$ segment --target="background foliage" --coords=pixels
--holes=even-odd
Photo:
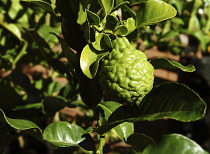
[[[203,117],[206,109],[203,99],[208,102],[206,95],[201,98],[195,91],[180,83],[167,83],[156,86],[143,100],[140,106],[123,106],[117,102],[108,101],[104,97],[101,102],[102,92],[98,83],[98,73],[99,62],[112,46],[110,39],[113,35],[126,36],[132,40],[135,47],[135,38],[141,38],[146,50],[156,45],[160,51],[168,51],[174,54],[179,54],[184,57],[201,50],[203,55],[209,55],[209,44],[210,14],[209,1],[196,0],[192,1],[183,1],[165,0],[167,3],[152,0],[147,2],[145,0],[115,1],[110,0],[86,1],[55,1],[27,0],[23,1],[17,0],[1,0],[0,5],[0,106],[1,110],[0,115],[1,142],[0,149],[1,153],[62,153],[91,153],[87,151],[102,150],[103,141],[107,143],[103,151],[107,153],[113,151],[108,145],[112,142],[119,142],[120,138],[124,142],[122,151],[117,148],[116,152],[148,154],[152,152],[163,153],[161,147],[177,145],[173,152],[182,153],[183,148],[191,154],[197,150],[201,153],[207,153],[209,141],[199,145],[193,141],[181,135],[175,134],[161,136],[162,134],[155,135],[140,130],[136,123],[147,128],[144,122],[162,119],[170,123],[169,118],[184,122],[194,121]],[[179,69],[185,72],[192,72],[196,70],[193,65],[181,65],[192,61],[181,63],[164,58],[157,58],[150,61],[156,69],[162,68],[167,69]],[[122,9],[122,21],[119,25],[118,19],[112,13],[120,8]],[[156,20],[155,14],[167,12],[167,7],[172,13]],[[144,6],[140,13],[134,14],[139,4]],[[183,44],[183,37],[189,39],[189,44]],[[156,9],[156,13],[150,13],[158,5],[163,6]],[[172,6],[176,7],[177,13],[176,17],[170,18],[176,13]],[[91,45],[99,52],[93,52]],[[79,63],[86,65],[80,69]],[[198,130],[190,134],[200,134]],[[181,133],[176,130],[169,133]],[[204,134],[209,137],[207,129]],[[166,154],[170,149],[164,148]],[[182,135],[188,135],[182,130]],[[93,35],[98,32],[97,38]],[[137,26],[135,24],[133,18],[136,20]],[[183,126],[193,127],[187,124]],[[103,12],[98,15],[98,11]],[[185,92],[182,96],[180,92]],[[197,57],[193,54],[193,58]]]

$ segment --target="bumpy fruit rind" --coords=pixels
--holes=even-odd
[[[121,38],[113,40],[113,50],[110,54],[106,56],[102,63],[100,73],[100,83],[102,88],[108,97],[115,101],[123,103],[131,103],[135,102],[135,103],[139,104],[145,95],[152,89],[154,80],[154,74],[153,76],[154,69],[152,65],[147,61],[146,55],[142,52],[134,48],[129,42],[126,37]]]

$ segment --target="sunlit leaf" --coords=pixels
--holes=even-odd
[[[56,122],[47,126],[43,133],[43,139],[57,146],[61,147],[78,146],[82,146],[84,149],[87,144],[91,147],[89,147],[87,148],[94,150],[95,150],[94,142],[90,136],[84,129],[77,125],[71,124],[67,122]],[[85,142],[85,145],[82,144]]]
[[[171,135],[166,135],[154,141],[152,144],[145,148],[145,149],[142,154],[168,154],[166,153],[175,154],[208,154],[208,152],[202,149],[198,144],[186,137],[178,134],[169,134]]]
[[[104,56],[108,54],[108,52],[105,52],[98,54],[93,51],[93,49],[91,49],[89,45],[86,45],[83,50],[81,55],[80,62],[80,66],[83,72],[87,77],[91,79],[95,76],[98,69],[99,63],[99,62]]]
[[[105,15],[108,15],[111,11],[113,7],[114,4],[114,0],[98,0],[99,3],[103,9]]]
[[[188,72],[192,72],[196,70],[194,66],[190,64],[186,66],[183,65],[176,61],[170,60],[166,58],[155,58],[151,60],[150,59],[150,63],[153,65],[154,69],[181,69],[183,71]]]
[[[0,109],[0,120],[6,122],[12,127],[16,129],[22,130],[33,129],[35,130],[33,131],[37,131],[37,129],[40,133],[42,132],[40,128],[34,123],[32,121],[21,119],[13,119],[6,116],[2,109]]]
[[[130,105],[125,105],[121,106],[112,113],[109,118],[109,123],[98,128],[98,133],[102,134],[107,131],[116,126],[124,122],[150,121],[156,120],[164,118],[169,118],[185,122],[194,121],[199,119],[203,117],[206,111],[206,105],[204,101],[200,98],[198,94],[188,87],[182,84],[177,83],[165,83],[157,86],[152,89],[149,94],[146,95],[138,107],[136,104]]]
[[[87,18],[87,14],[86,10],[80,2],[78,15],[77,22],[77,23],[81,25],[85,22]]]
[[[151,25],[173,17],[176,15],[176,11],[174,7],[170,5],[163,1],[157,0],[151,0],[141,4],[139,11],[137,12],[136,21],[136,26],[139,28],[145,26]]]

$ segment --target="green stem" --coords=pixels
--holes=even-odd
[[[97,154],[103,154],[103,148],[105,144],[105,136],[106,135],[102,136],[98,134],[99,141],[99,145],[97,150],[96,153]],[[103,125],[102,124],[101,121],[101,117],[98,121],[99,126]]]

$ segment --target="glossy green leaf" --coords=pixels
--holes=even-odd
[[[122,141],[126,142],[127,140],[130,136],[131,135],[134,133],[134,124],[131,122],[124,122],[124,123],[117,125],[119,126],[114,127],[115,130],[118,135]]]
[[[108,121],[109,116],[113,113],[111,112],[113,112],[118,108],[121,106],[122,106],[122,104],[112,101],[106,101],[108,102],[103,102],[99,104],[98,103],[98,107],[99,111],[105,119],[106,120]]]
[[[117,31],[115,33],[118,35],[122,36],[126,36],[131,33],[136,29],[135,22],[136,21],[132,18],[128,18],[127,20],[122,21],[120,26],[116,27],[117,28],[113,31]]]
[[[136,26],[139,28],[145,26],[151,25],[173,17],[176,15],[176,11],[174,7],[170,5],[163,1],[157,0],[151,0],[144,3],[142,3],[140,8],[138,12],[137,11],[136,22]]]
[[[111,11],[113,7],[114,4],[114,0],[98,0],[99,3],[103,9],[105,15],[108,15]]]
[[[129,144],[135,149],[139,151],[143,151],[143,149],[147,147],[149,144],[153,142],[153,139],[143,134],[139,133],[133,133],[135,134],[131,134],[128,138],[126,143]]]
[[[113,30],[116,32],[114,33],[121,36],[125,36],[128,32],[128,29],[125,25],[121,25],[115,28],[117,29]]]
[[[149,121],[156,120],[164,118],[169,118],[185,122],[194,121],[199,119],[203,117],[205,113],[206,109],[206,105],[204,101],[200,98],[200,96],[191,89],[185,85],[179,83],[173,82],[167,82],[169,83],[164,83],[159,85],[155,87],[144,97],[142,101],[137,108],[136,105],[131,106],[130,108],[125,106],[126,107],[119,108],[111,115],[109,121],[114,121],[122,119],[127,119],[126,121],[133,121],[147,120]],[[125,113],[123,115],[119,115],[123,113],[121,112]]]
[[[169,154],[167,153],[174,154],[208,154],[208,152],[204,150],[195,142],[184,136],[177,134],[169,134],[171,135],[166,135],[158,139],[152,143],[152,144],[145,148],[145,149],[142,154]]]
[[[53,8],[50,4],[44,1],[40,0],[21,0],[23,1],[32,3],[36,5],[44,10],[50,14],[54,17],[57,18],[57,17]]]
[[[12,127],[19,130],[24,130],[33,129],[34,132],[39,131],[40,134],[42,132],[40,128],[34,123],[32,121],[21,119],[13,119],[6,116],[2,109],[0,109],[0,120],[4,122],[6,122]]]
[[[80,66],[82,70],[82,71],[88,78],[92,79],[96,74],[98,69],[99,63],[99,62],[104,56],[108,54],[108,52],[104,52],[99,54],[95,53],[93,48],[92,48],[88,45],[86,45],[83,50],[81,54],[80,62]]]
[[[110,30],[113,31],[116,27],[118,23],[119,22],[117,17],[111,14],[110,14],[106,16],[106,20],[105,27],[106,30]]]
[[[99,25],[100,21],[100,19],[98,15],[90,11],[91,10],[85,10],[87,11],[88,19],[90,25]]]
[[[43,139],[55,145],[60,147],[79,146],[83,145],[82,147],[86,147],[82,144],[85,143],[89,142],[89,146],[90,144],[92,148],[90,149],[95,150],[95,148],[93,145],[94,142],[90,136],[84,129],[77,125],[68,123],[69,122],[56,122],[47,126],[43,133]]]
[[[87,14],[86,10],[80,2],[78,15],[77,22],[77,23],[81,25],[85,22],[87,18]]]
[[[151,60],[150,59],[150,63],[153,65],[154,69],[181,69],[183,71],[188,72],[192,72],[196,70],[194,66],[190,64],[186,66],[183,65],[176,61],[170,60],[166,58],[155,58]]]
[[[110,101],[109,101],[102,103],[98,104],[98,108],[100,113],[101,113],[104,118],[104,119],[108,121],[109,116],[119,107],[123,105],[121,104],[116,102]],[[134,133],[134,125],[133,123],[125,122],[115,127],[114,128],[116,132],[119,136],[122,141],[127,141],[127,139],[130,135]]]
[[[95,39],[95,42],[92,43],[93,46],[96,50],[101,51],[110,49],[110,51],[112,47],[112,43],[111,40],[108,35],[101,33],[97,35]]]
[[[206,111],[206,105],[204,101],[200,97],[200,96],[191,89],[185,85],[174,82],[175,83],[168,83],[164,83],[153,88],[143,99],[139,106],[135,104],[131,105],[127,105],[121,106],[112,113],[109,118],[109,123],[101,127],[98,132],[103,134],[105,130],[106,131],[124,122],[149,121],[151,121],[166,118],[174,119],[180,121],[186,122],[193,121],[197,120],[203,117]]]

